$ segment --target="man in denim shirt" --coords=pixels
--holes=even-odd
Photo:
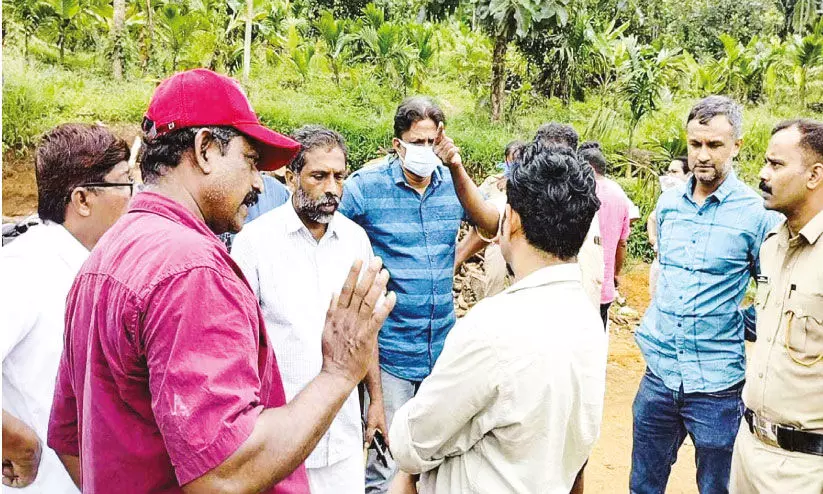
[[[366,231],[376,256],[380,256],[391,276],[389,289],[397,293],[397,305],[379,333],[379,357],[386,423],[390,427],[394,412],[414,395],[421,382],[430,372],[455,321],[452,293],[456,238],[461,221],[468,216],[487,236],[496,236],[499,219],[498,208],[485,201],[463,166],[459,151],[452,140],[444,134],[445,116],[429,97],[407,98],[398,108],[394,120],[393,154],[380,164],[358,170],[346,182],[339,211],[361,226]],[[386,492],[394,469],[393,462],[384,468],[371,453],[366,473],[366,493]]]
[[[742,414],[741,391],[745,375],[744,322],[739,307],[752,274],[756,272],[759,249],[766,234],[779,220],[778,216],[765,210],[762,199],[750,188],[736,178],[731,166],[742,145],[742,112],[738,105],[726,97],[709,96],[693,107],[687,119],[688,157],[694,176],[685,184],[661,195],[656,212],[658,225],[660,276],[655,296],[635,336],[648,366],[633,405],[634,427],[630,489],[632,493],[664,493],[670,472],[679,448],[688,433],[696,447],[697,481],[700,493],[727,493],[733,445]]]

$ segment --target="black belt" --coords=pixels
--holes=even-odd
[[[823,456],[823,434],[799,430],[794,428],[778,424],[764,423],[758,427],[754,426],[756,422],[765,422],[758,419],[753,411],[747,408],[744,410],[744,416],[748,425],[750,432],[762,441],[767,442],[774,442],[780,448],[789,451],[797,452],[814,455]]]

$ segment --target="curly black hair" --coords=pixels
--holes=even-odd
[[[576,151],[578,147],[579,135],[571,125],[554,122],[541,125],[537,130],[534,141],[543,143],[545,145],[564,145]]]
[[[534,142],[525,147],[519,154],[507,186],[508,204],[519,214],[527,242],[535,247],[553,255],[562,260],[570,260],[577,255],[583,243],[595,214],[601,205],[595,190],[595,176],[591,167],[579,161],[573,151],[565,146],[547,146],[539,142]]]

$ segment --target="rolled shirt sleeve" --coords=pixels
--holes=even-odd
[[[481,332],[464,323],[459,323],[447,338],[443,351],[432,372],[422,383],[416,395],[395,413],[390,429],[390,440],[392,456],[401,470],[411,473],[423,473],[438,467],[446,457],[460,455],[472,448],[494,425],[493,411],[489,408],[500,391],[499,364],[496,352]]]
[[[249,288],[238,278],[231,279],[208,267],[197,267],[166,279],[158,285],[147,300],[141,337],[148,369],[153,412],[180,485],[187,484],[225,461],[248,438],[263,407],[260,399],[261,381],[258,371],[259,330],[256,320],[250,319],[258,312],[241,293]]]
[[[49,421],[47,436],[47,445],[60,455],[80,456],[80,451],[78,435],[78,417],[77,402],[71,379],[71,373],[67,352],[71,351],[69,345],[65,345],[58,368],[55,389]]]

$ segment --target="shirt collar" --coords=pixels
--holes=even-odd
[[[820,211],[801,229],[799,233],[806,238],[809,244],[814,244],[823,234],[823,211]]]
[[[58,254],[71,269],[79,270],[88,257],[90,252],[86,248],[72,233],[67,230],[63,224],[56,223],[49,221],[45,221],[42,227],[47,228],[54,235],[56,243],[59,242]]]
[[[731,193],[734,189],[738,181],[734,169],[732,169],[724,180],[717,189],[706,198],[708,199],[714,196],[718,203],[723,202]],[[692,175],[687,183],[684,194],[690,201],[694,202],[693,196],[693,192],[696,185],[696,179],[694,175]]]
[[[545,267],[533,272],[507,289],[505,293],[513,293],[522,290],[547,285],[552,283],[570,281],[581,281],[582,279],[580,268],[578,263],[565,263]]]
[[[391,176],[394,182],[398,185],[405,184],[410,187],[405,176],[399,156],[395,155],[389,155],[389,160]],[[442,181],[442,175],[441,166],[437,166],[431,176],[431,185],[436,186]]]
[[[286,232],[289,234],[295,233],[304,228],[308,234],[311,235],[307,228],[298,215],[294,206],[292,198],[287,201],[286,212]],[[338,236],[336,227],[337,219],[339,213],[336,210],[331,220],[327,226],[327,230],[325,236],[331,235]]]
[[[134,196],[130,203],[128,213],[137,212],[146,212],[158,215],[166,218],[187,228],[194,230],[203,235],[223,245],[217,236],[206,224],[203,219],[199,218],[191,211],[178,202],[164,195],[155,192],[145,191]]]

